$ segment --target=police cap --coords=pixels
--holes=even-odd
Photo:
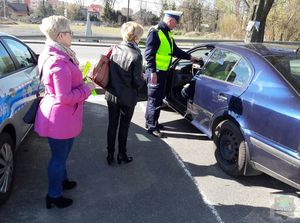
[[[182,16],[183,12],[179,11],[169,10],[165,10],[164,12],[165,16],[168,16],[174,18],[178,23],[181,16]]]

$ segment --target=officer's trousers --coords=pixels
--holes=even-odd
[[[146,128],[149,130],[159,130],[158,127],[158,121],[160,114],[161,106],[166,95],[166,86],[169,73],[168,71],[161,71],[157,72],[157,84],[152,84],[151,81],[151,72],[148,70],[146,70],[146,80],[148,91],[147,89],[148,98],[146,111],[145,115],[146,123]]]

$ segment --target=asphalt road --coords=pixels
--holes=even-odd
[[[87,61],[89,61],[93,64],[97,61],[101,54],[105,54],[108,52],[109,48],[110,47],[97,47],[79,46],[72,46],[72,48],[76,53],[77,58],[79,58],[80,62],[80,64],[84,65]],[[35,53],[40,54],[42,51],[44,47],[44,44],[28,44],[32,49]]]
[[[299,203],[292,188],[266,175],[236,179],[228,176],[216,165],[211,141],[173,111],[166,109],[161,113],[161,121],[166,127],[164,139],[159,139],[147,134],[144,128],[144,118],[145,102],[141,102],[137,105],[130,129],[128,140],[128,153],[134,157],[134,161],[128,164],[108,166],[105,159],[106,149],[107,107],[103,95],[90,97],[85,106],[84,128],[82,134],[77,139],[68,162],[68,167],[71,178],[78,182],[78,187],[64,194],[74,199],[74,205],[64,210],[56,209],[46,210],[44,198],[47,190],[47,164],[49,157],[49,151],[46,139],[38,137],[34,132],[30,133],[17,152],[16,180],[11,197],[5,205],[0,208],[0,223],[34,222],[106,222],[110,223],[121,222],[145,223],[166,222],[178,223],[209,222],[251,223],[256,222],[300,222]],[[279,195],[292,197],[296,208],[288,214],[294,214],[285,220],[285,215],[275,216],[274,206],[275,197]]]
[[[214,216],[199,195],[197,188],[177,161],[168,144],[161,140],[146,134],[144,130],[139,124],[143,118],[143,111],[138,107],[132,124],[128,139],[128,153],[134,157],[134,161],[129,164],[108,166],[105,159],[106,155],[106,144],[107,110],[103,96],[94,96],[86,103],[85,110],[84,129],[80,137],[76,141],[71,155],[68,161],[69,175],[78,182],[78,187],[72,191],[68,191],[65,195],[74,198],[74,206],[63,210],[59,209],[46,210],[44,197],[47,191],[47,164],[49,157],[49,151],[46,139],[38,137],[33,131],[23,143],[17,153],[16,179],[12,195],[8,201],[0,210],[0,223],[13,222],[95,222],[175,222],[217,222]]]

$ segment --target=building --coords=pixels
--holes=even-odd
[[[91,4],[91,5],[87,7],[87,12],[88,12],[90,16],[90,20],[92,21],[97,20],[99,21],[100,19],[100,13],[102,9],[102,6],[97,4]]]
[[[26,6],[28,6],[30,10],[36,10],[40,3],[41,4],[43,1],[43,0],[10,0],[11,3],[24,3],[28,5]],[[53,9],[54,7],[55,9],[58,4],[59,0],[44,0],[46,2],[47,2],[51,5],[52,5]]]
[[[29,9],[27,5],[28,4],[22,3],[7,3],[6,12],[6,16],[10,17],[15,16],[19,17],[24,16],[30,15],[29,14]]]

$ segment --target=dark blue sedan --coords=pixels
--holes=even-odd
[[[172,73],[168,83],[168,94],[166,98],[168,105],[178,111],[197,128],[213,140],[216,148],[215,154],[219,166],[227,173],[234,176],[257,174],[263,172],[272,176],[300,190],[300,60],[300,49],[294,46],[259,44],[244,44],[240,43],[228,44],[215,43],[195,47],[189,51],[193,56],[202,57],[205,63],[203,67],[185,60],[175,60],[171,69]]]

